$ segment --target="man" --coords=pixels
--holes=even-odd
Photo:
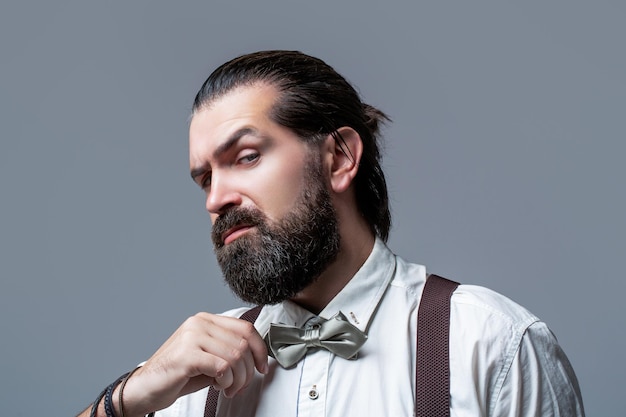
[[[195,99],[190,128],[190,162],[192,179],[206,192],[206,206],[213,223],[212,237],[217,258],[229,286],[244,301],[264,306],[253,325],[239,318],[248,308],[234,310],[221,315],[200,313],[186,321],[149,360],[96,402],[95,415],[141,416],[156,411],[158,416],[203,416],[209,386],[220,391],[217,407],[218,416],[409,416],[415,408],[416,315],[427,274],[424,266],[410,264],[395,256],[384,244],[389,232],[390,218],[385,180],[379,163],[378,128],[386,115],[361,101],[354,89],[326,63],[298,52],[268,51],[242,56],[222,65],[208,78]],[[449,351],[451,416],[584,416],[581,397],[574,372],[551,332],[536,317],[504,297],[481,287],[460,285],[451,297]],[[286,325],[300,328],[314,347],[292,357],[271,347],[273,335],[268,329],[284,329]],[[345,320],[354,335],[352,350],[342,353],[320,348],[320,327]]]

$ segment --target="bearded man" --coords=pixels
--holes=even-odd
[[[218,315],[200,313],[188,319],[142,366],[109,386],[83,415],[136,417],[155,412],[160,417],[204,416],[205,408],[218,416],[410,416],[416,411],[416,345],[417,313],[427,277],[426,268],[397,258],[385,245],[391,224],[385,179],[380,164],[379,125],[387,119],[382,112],[364,103],[351,85],[323,61],[295,51],[265,51],[239,57],[214,70],[196,96],[190,127],[190,163],[192,179],[206,192],[206,208],[213,222],[212,241],[227,284],[242,300],[260,306],[253,321],[240,319],[250,308],[241,308]],[[584,416],[579,386],[570,364],[546,325],[519,305],[487,289],[469,285],[457,286],[449,301],[449,394],[443,415],[466,416]],[[275,345],[285,332],[299,332],[304,341],[295,353],[292,345]],[[333,325],[347,344],[331,347],[339,339],[321,337]]]

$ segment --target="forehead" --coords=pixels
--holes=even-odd
[[[279,94],[275,87],[262,84],[239,87],[212,102],[207,106],[201,107],[193,114],[190,125],[190,149],[193,157],[194,150],[210,151],[219,145],[235,132],[243,128],[252,128],[258,130],[269,129],[274,123],[269,119],[269,114]]]
[[[206,105],[201,106],[196,113],[203,111],[208,111],[212,113],[214,117],[232,117],[244,113],[270,110],[279,95],[278,90],[274,86],[261,82],[248,85],[239,86],[212,100]]]
[[[214,130],[219,129],[226,129],[241,120],[252,119],[254,120],[268,118],[270,112],[279,94],[274,86],[255,84],[257,85],[238,87],[195,111],[191,119],[190,130],[191,133],[201,128]]]

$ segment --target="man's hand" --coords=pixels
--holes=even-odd
[[[249,384],[255,372],[255,368],[264,375],[268,370],[267,346],[252,324],[244,320],[205,313],[199,313],[185,321],[176,331],[141,368],[136,371],[128,381],[123,394],[125,416],[142,416],[150,412],[165,408],[172,404],[177,398],[211,385],[216,389],[223,390],[226,397],[232,397]]]

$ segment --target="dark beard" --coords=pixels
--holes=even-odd
[[[336,259],[339,248],[339,237],[337,219],[329,194],[323,183],[320,167],[307,169],[308,182],[294,209],[276,224],[270,225],[265,215],[257,209],[234,207],[217,218],[213,227],[212,237],[218,262],[223,272],[225,280],[235,294],[244,301],[258,305],[275,304],[291,298],[315,281],[328,266]],[[232,227],[243,224],[255,227],[226,246],[222,240],[223,233]]]

